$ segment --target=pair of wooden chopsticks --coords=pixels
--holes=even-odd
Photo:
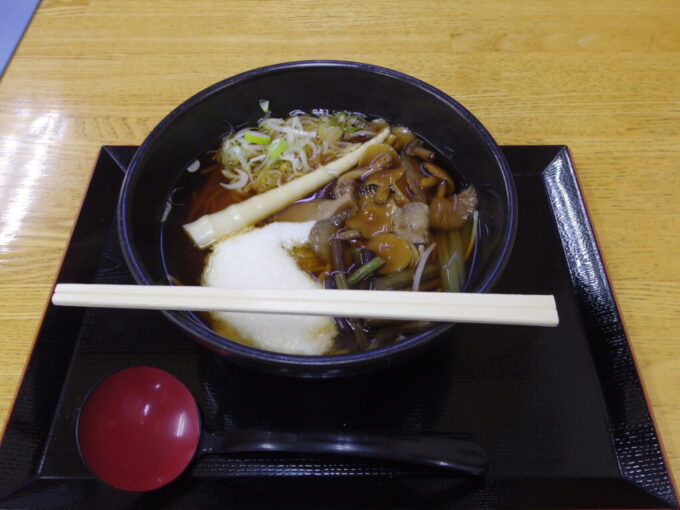
[[[367,318],[540,326],[557,326],[559,321],[554,297],[550,295],[494,294],[396,291],[271,289],[235,289],[180,286],[110,285],[84,284],[57,284],[52,300],[55,305],[91,307],[170,310],[217,311],[277,314],[314,315]]]

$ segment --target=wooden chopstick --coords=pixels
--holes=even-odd
[[[494,294],[429,292],[302,289],[235,289],[180,286],[110,285],[84,284],[57,284],[52,299],[53,304],[67,306],[142,309],[243,312],[252,313],[310,315],[368,318],[540,326],[557,326],[559,321],[554,296],[550,295]]]

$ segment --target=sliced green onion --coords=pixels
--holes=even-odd
[[[407,269],[402,271],[386,275],[375,279],[372,283],[372,290],[396,290],[405,288],[411,286],[414,278],[414,269]],[[437,264],[427,264],[421,276],[421,281],[424,282],[437,277],[441,271]]]
[[[417,291],[419,290],[422,277],[425,267],[427,260],[432,252],[436,246],[436,243],[431,243],[430,245],[421,255],[416,266],[413,280],[412,291]]]
[[[456,292],[461,290],[465,281],[465,272],[464,253],[459,230],[453,230],[448,232],[451,257],[447,263],[447,271],[450,272],[449,280],[453,283],[455,278],[457,278],[451,291]]]
[[[269,113],[269,101],[265,99],[260,99],[259,101],[259,105],[262,110],[265,114],[268,113]]]
[[[442,284],[443,289],[448,292],[459,292],[464,282],[465,275],[464,256],[460,238],[460,233],[456,230],[445,232],[436,232],[435,237],[437,244],[438,260],[440,265]]]
[[[356,284],[364,278],[375,271],[386,263],[381,257],[375,257],[358,268],[347,278],[347,282],[350,287]]]
[[[443,286],[446,291],[451,292],[459,292],[461,288],[461,272],[460,270],[462,257],[460,252],[453,252],[450,258],[442,268],[445,274],[445,278],[443,280]]]
[[[478,212],[476,209],[473,214],[473,217],[470,237],[465,252],[465,260],[467,261],[472,252],[475,243],[478,226]]]
[[[266,145],[270,143],[271,139],[268,135],[255,131],[246,131],[243,136],[245,140],[251,143],[262,145]]]
[[[267,156],[272,160],[278,159],[281,154],[288,148],[288,145],[284,138],[279,138],[274,141],[268,146],[267,151]]]

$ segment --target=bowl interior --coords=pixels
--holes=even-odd
[[[488,133],[470,113],[443,93],[411,77],[369,65],[333,62],[306,62],[277,65],[245,73],[216,84],[193,97],[178,107],[156,127],[140,148],[132,161],[122,189],[119,207],[119,224],[124,254],[137,281],[144,284],[166,284],[161,255],[161,219],[167,198],[179,176],[199,153],[214,145],[230,128],[256,123],[262,115],[258,100],[268,98],[273,115],[283,116],[294,110],[310,111],[317,108],[358,112],[383,117],[392,123],[408,126],[449,161],[449,165],[464,181],[475,183],[479,196],[480,231],[466,289],[475,292],[489,289],[502,270],[512,245],[516,220],[514,188],[505,160]],[[171,311],[169,317],[205,340],[216,350],[238,351],[249,356],[300,362],[303,357],[267,354],[221,339],[190,314]]]

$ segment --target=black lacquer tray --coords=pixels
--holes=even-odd
[[[675,508],[678,503],[566,148],[561,146],[503,147],[516,179],[520,206],[518,238],[508,267],[495,290],[499,292],[554,293],[562,322],[557,329],[459,325],[430,350],[409,361],[379,372],[344,379],[315,381],[263,375],[231,364],[200,348],[156,312],[48,307],[0,448],[0,508],[8,508],[484,508]],[[187,384],[199,402],[207,429],[220,430],[243,428],[343,429],[430,434],[474,439],[486,449],[492,462],[484,478],[473,479],[438,470],[377,461],[292,454],[257,454],[204,457],[167,488],[145,494],[126,493],[109,488],[94,478],[79,458],[74,434],[78,410],[89,389],[104,377],[124,367],[149,364],[170,371]],[[119,185],[135,147],[103,147],[59,276],[58,282],[132,283],[117,245],[113,220]]]

